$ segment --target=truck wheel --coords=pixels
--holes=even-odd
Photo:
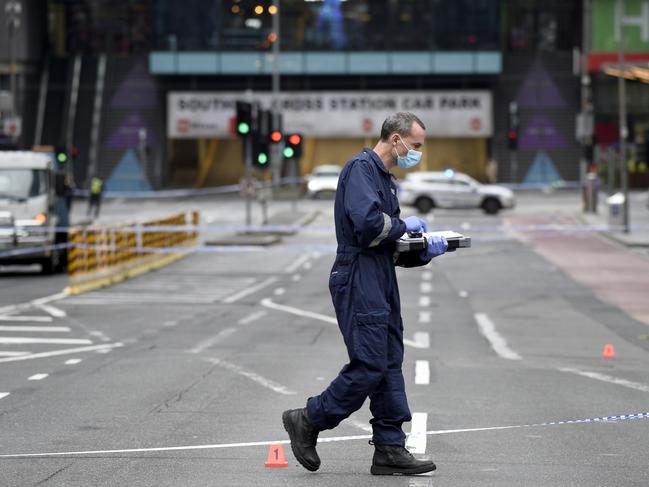
[[[493,198],[488,198],[483,201],[482,207],[485,213],[490,214],[490,215],[497,214],[501,207],[500,203],[497,199]]]
[[[415,202],[415,206],[418,210],[420,212],[423,214],[429,213],[434,207],[435,206],[433,200],[429,198],[425,197],[419,197]]]

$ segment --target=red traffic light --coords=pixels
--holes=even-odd
[[[298,134],[292,134],[292,135],[288,137],[288,141],[291,145],[296,146],[300,144],[301,140],[301,136]]]
[[[517,139],[518,135],[516,131],[510,130],[508,133],[508,139],[513,140]]]
[[[283,137],[282,133],[279,131],[273,131],[270,136],[271,141],[277,143],[281,141]]]

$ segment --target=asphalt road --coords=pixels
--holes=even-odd
[[[0,344],[0,455],[47,453],[36,457],[0,457],[0,486],[177,486],[310,485],[491,486],[648,486],[649,420],[627,415],[649,412],[649,328],[608,303],[536,252],[527,237],[500,228],[508,216],[488,217],[476,211],[438,212],[432,222],[438,228],[481,229],[472,249],[445,255],[426,268],[398,270],[407,342],[404,372],[410,407],[417,419],[409,446],[434,458],[439,468],[432,476],[382,478],[368,474],[373,448],[367,444],[369,412],[367,404],[335,430],[322,433],[319,445],[322,469],[311,474],[299,466],[284,443],[289,468],[264,468],[270,443],[286,441],[280,412],[303,405],[308,396],[319,393],[345,364],[346,356],[326,287],[332,259],[331,201],[304,203],[321,212],[308,229],[276,246],[256,251],[233,250],[192,255],[166,268],[110,288],[9,311],[6,306],[53,294],[61,289],[62,277],[1,275],[3,313]],[[553,219],[566,202],[560,198],[517,209],[513,214],[540,214]],[[610,343],[615,346],[616,358],[602,358],[603,346]],[[216,222],[220,214],[217,203],[208,209]],[[618,421],[594,420],[624,414]]]

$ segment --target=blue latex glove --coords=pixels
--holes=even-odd
[[[423,228],[423,233],[428,232],[427,222],[419,217],[415,216],[408,216],[404,221],[406,225],[406,232],[421,232]]]
[[[427,239],[428,246],[424,254],[426,259],[431,259],[437,256],[441,255],[445,253],[448,247],[448,242],[444,237],[440,236],[432,236]]]

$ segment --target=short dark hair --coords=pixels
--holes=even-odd
[[[426,128],[422,121],[417,116],[410,112],[398,112],[387,117],[382,126],[381,131],[381,141],[387,141],[390,134],[395,132],[402,136],[406,136],[410,135],[412,126],[413,123],[417,123],[424,131]]]

